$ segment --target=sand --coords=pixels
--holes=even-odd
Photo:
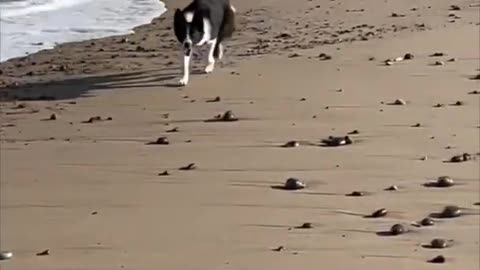
[[[118,37],[62,45],[58,48],[1,64],[3,87],[1,162],[1,250],[13,251],[14,259],[0,262],[1,269],[317,269],[439,269],[438,265],[426,262],[437,255],[445,256],[447,269],[479,269],[479,263],[479,188],[479,95],[468,93],[479,89],[478,80],[471,79],[479,72],[478,8],[473,1],[386,1],[266,1],[235,2],[239,15],[239,32],[229,44],[226,58],[211,75],[194,75],[186,88],[173,87],[180,77],[178,56],[169,24],[173,9],[187,2],[167,3],[170,12],[153,24],[140,27],[125,43]],[[432,227],[411,227],[414,232],[390,237],[376,235],[397,223],[411,224],[451,204],[465,207],[469,215],[439,221]],[[334,33],[364,23],[381,30],[366,40],[342,41],[325,33],[314,43],[316,29]],[[318,146],[320,140],[329,136],[343,136],[355,129],[359,131],[351,145],[330,148]],[[296,177],[308,183],[307,189],[295,191],[272,189],[273,185],[281,184],[289,177]],[[422,184],[443,175],[450,175],[458,184],[449,188],[427,188]],[[444,250],[424,248],[434,238],[454,239],[454,245]],[[230,109],[240,120],[235,122],[203,122]],[[446,163],[451,157],[465,152],[472,154],[475,160],[459,163]],[[416,57],[386,67],[383,60],[402,56],[410,52]],[[389,211],[386,217],[375,219],[362,218],[380,207]],[[146,145],[162,136],[167,136],[170,145]],[[283,148],[279,146],[290,140],[301,141],[299,148]],[[96,115],[113,120],[81,123]],[[353,190],[365,191],[365,197],[346,197]],[[360,38],[366,34],[355,29],[353,33],[339,34]],[[184,171],[178,168],[195,162],[196,170]],[[294,229],[305,222],[313,223],[312,229]],[[405,106],[387,105],[397,99],[406,100]],[[319,53],[331,54],[332,60],[318,60]],[[399,191],[384,191],[390,185],[398,185]],[[452,4],[461,6],[461,11],[448,11]],[[461,16],[453,24],[449,12]],[[445,52],[445,57],[429,57],[436,52]],[[136,46],[143,46],[152,52],[137,51]],[[46,249],[51,253],[47,256],[35,256]],[[346,9],[364,9],[364,12],[345,12]],[[435,61],[444,61],[444,66],[434,66]],[[219,96],[220,102],[206,102]],[[463,100],[464,106],[450,105]],[[392,12],[407,16],[391,17]],[[166,132],[177,126],[179,132]],[[166,169],[170,175],[159,176]],[[57,120],[48,120],[53,113]]]

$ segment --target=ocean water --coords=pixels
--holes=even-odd
[[[130,33],[134,27],[150,22],[154,18],[166,11],[164,4],[158,0],[0,0],[0,62],[16,57],[23,56],[48,48],[53,48],[56,44]]]

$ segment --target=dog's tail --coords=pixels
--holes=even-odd
[[[225,9],[224,15],[223,22],[221,26],[220,33],[222,37],[222,39],[226,38],[230,38],[235,30],[235,15],[236,9],[232,6],[230,6]]]

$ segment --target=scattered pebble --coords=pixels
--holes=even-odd
[[[220,96],[218,96],[213,99],[206,101],[209,102],[220,102],[221,100]]]
[[[445,63],[442,61],[437,61],[433,64],[436,66],[443,66]]]
[[[285,250],[284,246],[280,246],[271,250],[274,251],[279,252]]]
[[[191,163],[186,166],[179,168],[181,170],[193,170],[197,168],[195,164],[196,163]]]
[[[313,224],[309,222],[305,222],[307,223],[303,223],[301,226],[295,227],[298,229],[311,229],[313,228]]]
[[[345,196],[357,197],[360,197],[365,195],[365,192],[359,191],[354,191],[350,193]]]
[[[166,170],[164,171],[163,172],[158,174],[160,176],[167,176],[171,174]]]
[[[450,62],[456,62],[457,60],[457,58],[451,58],[446,61]]]
[[[36,256],[45,256],[50,255],[50,251],[47,249],[43,251],[37,253]]]
[[[284,189],[287,190],[295,190],[304,189],[306,186],[307,185],[303,182],[296,178],[288,178],[285,183],[284,185]]]
[[[330,136],[326,139],[324,139],[320,142],[322,142],[324,146],[334,147],[338,146],[349,145],[353,143],[353,140],[348,136],[338,137]]]
[[[411,60],[414,59],[414,55],[410,53],[406,53],[403,58],[403,59],[407,60]]]
[[[283,145],[281,146],[287,148],[296,147],[300,146],[300,143],[297,141],[289,141]]]
[[[370,215],[366,217],[377,218],[386,216],[388,212],[385,208],[380,208],[382,209],[378,209]]]
[[[399,189],[398,186],[394,185],[391,186],[385,189],[387,191],[397,191]]]
[[[206,120],[206,122],[229,122],[238,121],[239,119],[235,117],[234,113],[230,110],[228,110],[222,115],[218,115],[216,116],[212,119]]]
[[[454,218],[459,217],[462,215],[462,211],[459,207],[455,206],[446,206],[439,215],[440,218]]]
[[[456,106],[462,106],[466,104],[462,101],[457,101],[453,104],[451,105]]]
[[[98,213],[98,211],[94,211],[90,214],[93,215],[97,215]]]
[[[392,103],[390,104],[395,105],[405,105],[407,104],[405,100],[401,99],[397,99]]]
[[[50,115],[49,120],[56,120],[57,118],[56,114],[54,113]]]
[[[439,238],[435,238],[430,242],[430,246],[428,247],[435,249],[441,249],[449,247],[449,246],[451,243],[451,241],[444,239]]]
[[[419,159],[423,161],[424,161],[428,160],[428,156],[424,156]]]
[[[170,143],[167,137],[159,137],[156,141],[150,142],[147,144],[154,145],[169,145]]]
[[[424,226],[433,226],[435,223],[436,222],[432,219],[427,217],[427,218],[422,219],[420,222],[421,225]]]
[[[432,54],[431,53],[430,57],[439,57],[446,56],[446,54],[442,52],[436,52]]]
[[[412,127],[419,127],[423,126],[419,123],[415,123],[417,124],[412,125]]]
[[[90,117],[89,120],[82,122],[85,123],[92,123],[102,121],[110,121],[114,119],[112,117],[108,117],[104,119],[100,116],[93,116],[95,117]]]
[[[476,90],[474,90],[468,93],[469,94],[480,94],[480,91]]]
[[[179,128],[177,127],[175,127],[171,129],[166,131],[168,133],[172,133],[179,132]]]
[[[426,186],[437,187],[451,187],[455,185],[455,181],[449,176],[439,176],[435,182],[433,182],[427,183]]]
[[[408,230],[404,225],[400,224],[396,224],[392,226],[390,230],[391,235],[398,235],[406,233]]]
[[[452,163],[457,163],[464,162],[472,160],[472,156],[468,153],[464,153],[460,155],[456,155],[452,157],[451,157],[449,161]]]
[[[450,8],[451,11],[459,11],[462,9],[457,5],[451,5]]]
[[[435,104],[433,107],[438,108],[445,107],[445,105],[440,103]]]
[[[13,257],[13,253],[12,252],[4,251],[2,252],[0,252],[0,261],[3,260],[8,260],[12,258]]]
[[[325,53],[320,53],[318,56],[319,59],[322,60],[331,60],[332,58],[333,57]]]
[[[356,135],[361,133],[359,131],[355,129],[356,130],[351,130],[353,131],[347,133],[350,135]]]
[[[446,261],[445,257],[441,255],[439,255],[437,256],[427,262],[434,263],[445,263]]]

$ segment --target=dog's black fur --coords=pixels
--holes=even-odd
[[[235,10],[231,5],[229,0],[192,0],[194,1],[182,10],[176,8],[174,16],[174,31],[177,39],[183,46],[184,57],[189,57],[185,59],[184,66],[188,64],[194,46],[201,46],[207,43],[213,46],[213,55],[214,59],[218,59],[222,57],[222,43],[225,39],[230,38],[235,30]],[[184,85],[188,83],[188,66],[184,73],[184,79],[180,83]],[[214,60],[209,59],[209,64],[213,65],[210,69],[206,69],[206,72],[212,72]]]

